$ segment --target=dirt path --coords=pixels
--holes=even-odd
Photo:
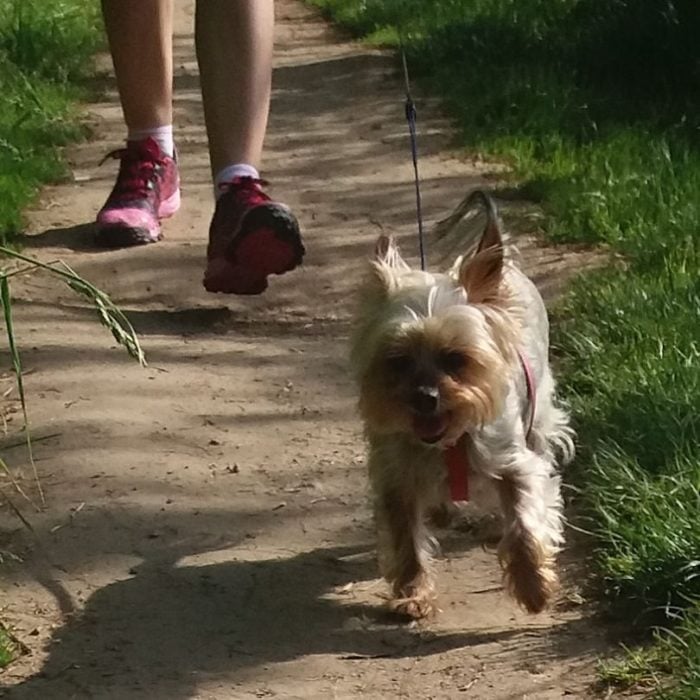
[[[290,0],[278,2],[278,45],[273,106],[265,164],[277,194],[289,202],[303,221],[310,255],[303,270],[274,281],[265,297],[250,299],[212,297],[201,289],[205,236],[212,203],[192,38],[192,2],[177,3],[177,124],[184,177],[184,208],[165,228],[167,240],[150,248],[105,253],[89,250],[89,225],[115,175],[111,165],[95,166],[102,154],[119,143],[123,127],[111,81],[102,101],[92,105],[97,139],[72,151],[76,182],[46,190],[40,209],[32,214],[28,248],[45,259],[63,258],[129,310],[151,361],[147,371],[130,364],[66,288],[34,279],[17,292],[17,313],[36,437],[38,460],[49,502],[45,513],[29,515],[43,546],[26,539],[23,563],[5,567],[0,613],[30,651],[1,675],[5,697],[179,700],[269,697],[296,698],[464,698],[549,700],[588,697],[596,656],[605,644],[580,607],[562,604],[549,614],[531,618],[515,608],[502,593],[495,556],[465,534],[446,540],[447,558],[439,563],[442,616],[422,626],[401,626],[381,615],[382,585],[376,579],[361,438],[345,358],[351,292],[380,225],[413,239],[413,198],[399,78],[392,57],[344,42],[302,4]],[[449,153],[449,124],[421,100],[422,168],[427,219],[445,213],[486,170]],[[545,290],[552,292],[578,260],[523,241],[526,263]],[[4,513],[0,549],[5,549],[17,521]],[[11,464],[22,464],[21,448],[2,451]]]

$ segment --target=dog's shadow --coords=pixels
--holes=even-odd
[[[371,603],[328,593],[375,577],[375,563],[368,557],[355,558],[358,548],[318,549],[288,558],[236,561],[197,566],[146,562],[132,571],[133,576],[101,588],[87,600],[83,612],[72,617],[53,636],[48,659],[39,673],[7,691],[5,697],[30,700],[39,697],[64,698],[149,697],[175,700],[193,697],[202,679],[220,677],[227,683],[244,681],[265,665],[317,654],[330,654],[351,659],[355,657],[416,657],[510,637],[517,631],[426,635],[385,616],[379,599]]]

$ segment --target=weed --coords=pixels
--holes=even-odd
[[[21,649],[6,629],[0,624],[0,669],[1,669],[19,656]]]
[[[25,265],[14,269],[7,267],[0,267],[0,305],[3,314],[6,336],[22,410],[28,457],[33,471],[33,475],[42,505],[44,504],[44,495],[34,462],[30,426],[23,380],[22,366],[14,328],[10,281],[15,276],[35,273],[41,271],[48,272],[62,280],[77,294],[87,300],[96,310],[100,323],[108,329],[117,343],[126,349],[129,355],[145,366],[146,360],[133,327],[121,310],[115,306],[107,295],[79,275],[64,263],[45,263],[7,248],[0,246],[0,260],[9,258]],[[0,466],[11,481],[16,491],[26,499],[30,500],[16,481],[7,465],[0,458]]]

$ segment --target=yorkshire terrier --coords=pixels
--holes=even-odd
[[[556,591],[555,557],[563,542],[563,506],[556,464],[573,458],[573,436],[566,411],[558,404],[549,359],[549,325],[544,303],[536,288],[517,265],[515,252],[504,236],[493,201],[485,192],[477,190],[467,197],[454,216],[455,220],[479,204],[486,216],[485,228],[462,248],[467,250],[445,274],[412,269],[402,258],[393,240],[381,235],[363,288],[351,355],[359,387],[359,405],[369,449],[368,462],[378,532],[380,570],[392,588],[391,609],[412,618],[423,618],[435,610],[435,589],[431,558],[434,540],[428,528],[432,513],[445,512],[452,501],[465,500],[468,492],[496,491],[503,515],[503,533],[498,549],[506,588],[528,612],[542,612]],[[452,219],[442,222],[443,228],[451,226]]]

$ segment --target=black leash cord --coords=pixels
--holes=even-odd
[[[409,128],[415,182],[416,204],[419,244],[420,262],[421,270],[426,271],[423,221],[422,212],[422,206],[418,165],[417,139],[416,132],[417,112],[411,95],[407,61],[405,51],[402,43],[401,50],[406,94],[405,113]]]

